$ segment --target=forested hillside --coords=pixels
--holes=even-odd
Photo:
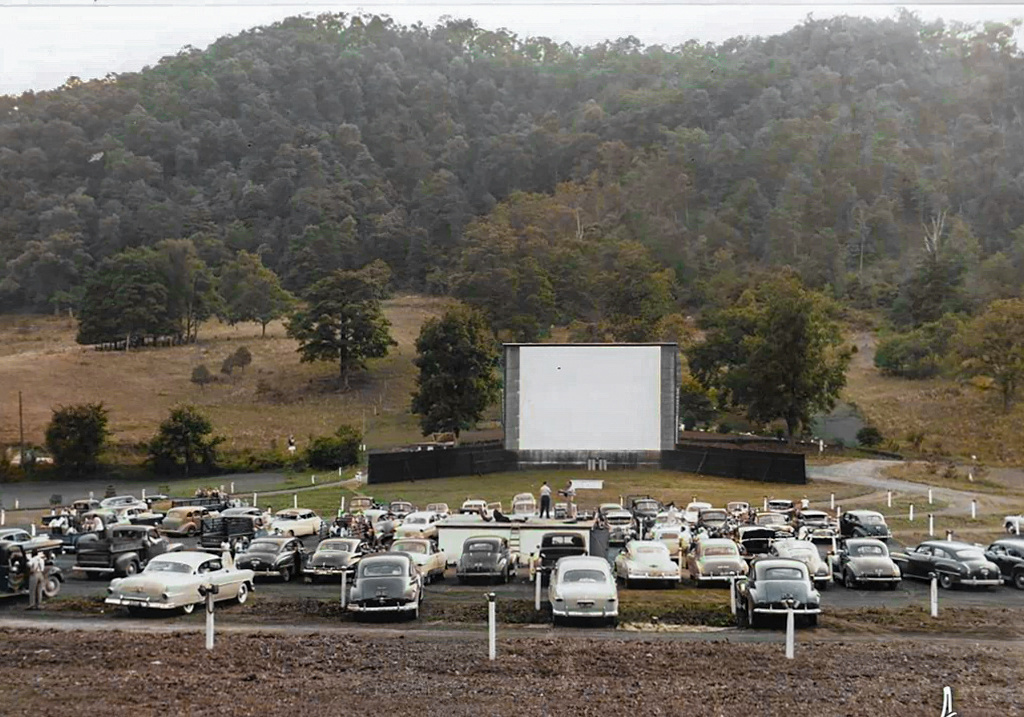
[[[1024,65],[1010,26],[946,27],[903,14],[886,21],[846,18],[806,22],[782,36],[647,48],[631,38],[583,48],[485,30],[468,21],[403,28],[386,19],[336,16],[289,20],[220,40],[204,51],[189,47],[143,72],[83,83],[74,78],[56,92],[0,97],[0,309],[11,310],[76,309],[91,271],[119,251],[187,237],[215,276],[242,249],[255,254],[297,295],[336,268],[355,269],[379,258],[388,264],[398,288],[454,294],[488,308],[496,324],[521,337],[536,336],[552,323],[580,322],[580,333],[642,339],[652,321],[730,291],[751,270],[790,264],[807,283],[857,307],[884,309],[898,325],[915,326],[1020,293],[1024,266]]]

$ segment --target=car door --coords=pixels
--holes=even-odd
[[[999,567],[1001,575],[1005,577],[1012,575],[1012,561],[1005,546],[996,543],[990,546],[985,552],[985,557]]]
[[[225,568],[220,557],[213,557],[200,565],[199,572],[210,582],[219,588],[214,600],[225,600],[237,597],[238,587],[241,582],[239,571],[230,571]]]
[[[921,545],[915,551],[908,551],[909,572],[913,576],[923,578],[927,578],[934,569],[934,551],[932,546]]]
[[[282,563],[285,565],[293,565],[297,571],[301,568],[302,562],[302,556],[303,550],[301,541],[296,537],[286,543],[283,547],[283,552],[287,553],[289,557]]]

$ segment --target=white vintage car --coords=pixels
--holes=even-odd
[[[523,516],[527,517],[534,516],[537,512],[537,502],[534,496],[530,493],[522,493],[514,496],[512,502],[512,516]]]
[[[390,547],[388,552],[402,552],[407,554],[411,557],[422,577],[424,585],[438,580],[443,580],[447,561],[446,553],[437,549],[432,541],[424,539],[406,538],[395,540]]]
[[[122,509],[132,507],[140,508],[144,510],[148,510],[149,506],[145,501],[130,495],[124,495],[122,496],[115,496],[101,500],[99,507],[107,509]]]
[[[236,600],[241,604],[245,603],[253,586],[254,573],[250,570],[243,570],[223,566],[221,556],[198,551],[183,551],[159,555],[150,560],[142,572],[132,576],[112,580],[107,590],[106,604],[128,607],[129,613],[152,609],[159,610],[181,609],[186,614],[192,613],[195,607],[205,601],[199,590],[206,585],[216,586],[215,601]]]
[[[692,538],[692,536],[688,526],[667,524],[663,525],[655,525],[651,532],[651,540],[662,542],[667,547],[670,557],[674,560],[679,560],[681,554],[685,553],[689,548]]]
[[[443,517],[447,516],[451,513],[447,503],[428,503],[424,511],[431,513],[435,513]]]
[[[570,556],[559,559],[554,568],[548,588],[548,598],[551,605],[553,622],[557,624],[567,618],[579,618],[600,619],[614,624],[618,616],[618,600],[616,583],[607,560],[596,556]]]
[[[1009,515],[1004,518],[1004,528],[1007,533],[1017,535],[1024,533],[1024,515],[1020,514],[1016,515]]]
[[[683,518],[685,522],[691,525],[696,525],[699,518],[699,514],[701,510],[707,510],[713,507],[710,503],[698,501],[695,501],[688,504],[685,509],[683,514]]]
[[[810,541],[793,539],[778,539],[773,542],[768,552],[772,557],[795,559],[805,564],[817,590],[827,590],[833,579],[830,565],[822,559],[816,545]]]
[[[436,524],[441,517],[438,514],[424,511],[409,513],[395,529],[394,535],[396,539],[405,538],[413,538],[436,539],[437,535],[437,529]]]
[[[323,523],[322,519],[311,510],[300,508],[280,510],[275,515],[270,528],[270,533],[279,532],[284,535],[295,536],[316,535],[320,533]]]
[[[615,558],[615,573],[616,579],[622,580],[627,588],[636,584],[667,583],[674,586],[680,581],[679,566],[672,561],[668,547],[660,541],[644,541],[634,540],[627,543],[625,549]]]

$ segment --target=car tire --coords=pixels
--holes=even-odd
[[[1015,588],[1019,590],[1024,590],[1024,571],[1019,571],[1014,574],[1012,579],[1012,583]]]
[[[852,572],[849,570],[845,570],[843,576],[843,583],[844,587],[851,590],[856,588],[857,584]]]
[[[239,587],[238,592],[236,596],[236,602],[240,605],[245,604],[248,598],[249,589],[247,583],[242,583]]]
[[[948,573],[940,573],[938,576],[938,583],[941,588],[945,590],[952,589],[953,585],[953,580],[952,576]]]
[[[292,577],[293,569],[292,567],[286,567],[280,571],[281,577],[282,582],[286,583],[291,581]]]
[[[190,603],[192,604],[183,605],[181,608],[181,612],[186,615],[191,615],[194,611],[197,603]]]
[[[186,536],[190,538],[195,537],[197,531],[195,525],[189,525],[186,531]]]
[[[895,591],[897,590],[899,586],[899,582],[897,581],[890,581],[887,585],[887,589],[890,591]]]
[[[127,577],[133,576],[139,572],[139,566],[137,561],[130,561],[126,566],[124,570],[124,576]]]
[[[50,575],[46,577],[43,586],[43,594],[45,598],[51,598],[56,597],[59,593],[61,588],[60,581],[56,576]]]
[[[818,588],[820,592],[825,592],[829,590],[832,581],[821,581]]]
[[[127,614],[131,617],[139,617],[144,616],[146,612],[145,608],[134,606],[127,606]]]

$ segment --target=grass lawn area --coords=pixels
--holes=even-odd
[[[362,487],[362,493],[381,501],[404,499],[422,507],[431,502],[446,502],[452,510],[457,509],[468,497],[502,502],[504,510],[510,509],[512,496],[527,491],[539,499],[539,488],[546,479],[554,490],[560,489],[572,478],[604,480],[604,490],[581,490],[577,492],[577,504],[584,508],[595,508],[601,503],[618,501],[628,495],[650,495],[666,503],[672,501],[682,508],[695,497],[723,507],[729,500],[744,500],[753,504],[760,504],[764,496],[786,498],[797,501],[805,495],[814,503],[828,504],[830,493],[836,493],[836,501],[869,493],[869,488],[825,482],[811,482],[806,485],[792,485],[727,479],[661,470],[627,470],[600,472],[537,469],[477,476],[368,485]]]
[[[1001,495],[1020,495],[1020,491],[1015,490],[982,473],[973,477],[973,481],[969,480],[967,471],[960,469],[949,469],[944,465],[934,463],[914,462],[890,467],[882,471],[886,476],[905,481],[925,484],[937,488],[948,488],[968,492]]]

